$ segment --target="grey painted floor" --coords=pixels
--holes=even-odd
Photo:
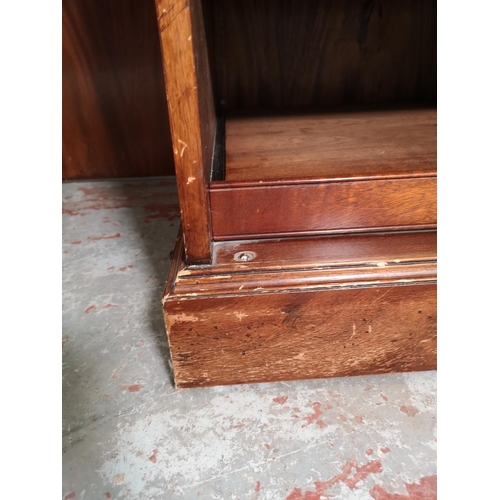
[[[436,499],[436,372],[177,390],[173,388],[160,300],[179,223],[175,179],[167,178],[159,180],[123,181],[63,184],[63,499],[258,499],[316,500],[333,497],[349,500],[429,500]]]

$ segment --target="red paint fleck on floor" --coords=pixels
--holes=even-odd
[[[66,343],[69,339],[69,336],[68,335],[64,335],[62,338],[62,347],[63,349]]]
[[[70,242],[70,244],[74,245],[78,245],[82,243],[80,240],[78,240]]]
[[[158,449],[155,449],[152,454],[148,459],[150,461],[154,463],[158,462],[157,461],[157,457]]]
[[[115,268],[115,266],[112,266],[108,267],[108,270],[114,270]]]
[[[360,415],[356,416],[353,419],[355,422],[360,424],[364,423],[363,420],[362,416],[358,416]]]
[[[373,449],[371,448],[367,450],[366,453],[366,454],[370,456],[371,455],[373,454]]]
[[[70,493],[65,496],[65,500],[69,500],[75,498],[75,492],[72,492]]]
[[[378,473],[382,472],[382,467],[380,461],[376,460],[377,461],[372,461],[359,468],[355,465],[356,472],[353,477],[344,481],[347,486],[352,490],[356,488],[357,483],[365,479],[369,474],[374,473]]]
[[[327,427],[327,424],[322,420],[317,420],[316,422],[316,426],[317,424],[320,428],[324,428]]]
[[[105,496],[107,499],[111,499],[112,497],[110,492],[107,492],[106,491]]]
[[[419,413],[418,409],[410,405],[409,406],[403,405],[401,406],[400,407],[400,411],[411,417],[412,417]]]
[[[369,474],[382,472],[382,467],[380,461],[376,460],[377,461],[371,461],[360,467],[358,467],[356,461],[348,461],[343,468],[341,473],[326,481],[316,481],[314,484],[316,492],[308,491],[303,494],[301,488],[294,488],[292,492],[286,497],[286,500],[320,500],[320,498],[326,496],[325,491],[341,481],[352,490],[357,487],[357,483],[365,479]],[[352,477],[349,477],[354,470]]]
[[[122,389],[127,390],[130,392],[139,392],[141,389],[145,387],[144,384],[121,384],[120,387]]]
[[[376,500],[437,500],[437,475],[431,475],[420,479],[419,483],[405,484],[408,495],[394,494],[387,492],[384,488],[379,485],[375,485],[370,491],[372,498]]]
[[[88,307],[85,311],[87,314],[94,311],[99,310],[104,310],[109,309],[113,307],[117,307],[117,305],[113,304],[107,304],[103,306],[97,306],[93,305]]]
[[[133,268],[133,266],[134,265],[130,264],[129,265],[121,267],[121,268],[118,269],[123,272],[127,270],[127,268]]]
[[[380,394],[383,400],[387,402],[388,401],[388,397],[381,393],[382,394]]]
[[[301,427],[305,427],[309,425],[320,416],[324,413],[320,410],[321,405],[322,404],[318,402],[314,402],[312,406],[313,406],[313,410],[314,412],[313,414],[303,419],[307,422]]]
[[[309,491],[304,494],[302,494],[302,492],[300,488],[294,488],[290,494],[286,497],[286,500],[320,500],[321,495],[318,493]]]
[[[369,384],[367,384],[364,389],[365,391],[369,391],[374,387]]]
[[[383,447],[385,448],[381,448],[380,451],[385,454],[391,451],[392,450],[388,447]]]
[[[281,396],[279,397],[273,398],[273,401],[281,405],[282,405],[288,400],[288,396]]]
[[[347,418],[342,414],[340,416],[339,414],[339,419],[343,422],[347,422]]]
[[[270,450],[271,446],[269,444],[265,443],[264,446],[267,450]]]
[[[170,182],[153,184],[128,184],[119,186],[104,186],[88,188],[82,187],[77,190],[84,194],[81,200],[75,201],[64,201],[62,209],[63,214],[74,216],[76,215],[83,216],[94,210],[129,208],[141,207],[153,214],[149,218],[165,217],[170,220],[174,220],[179,214],[179,208],[177,203],[168,204],[164,203],[166,199],[175,201],[177,198],[175,192],[175,184]]]
[[[121,238],[121,233],[117,233],[113,235],[106,235],[95,237],[90,236],[86,238],[89,240],[97,241],[98,240]]]
[[[233,425],[233,428],[239,428],[244,427],[244,424],[240,423],[242,424]]]
[[[78,210],[74,210],[66,207],[67,204],[63,204],[62,214],[70,215],[73,216],[77,215],[81,215]]]
[[[153,219],[162,218],[166,219],[170,221],[174,220],[178,215],[179,209],[177,205],[156,202],[148,204],[143,207],[149,214],[144,219],[145,222],[148,223]]]
[[[254,489],[255,492],[259,492],[261,488],[261,484],[260,481],[257,481]]]

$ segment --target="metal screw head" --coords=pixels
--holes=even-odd
[[[239,252],[234,255],[234,260],[236,261],[243,262],[247,262],[253,260],[256,256],[255,252],[245,251],[243,252]]]

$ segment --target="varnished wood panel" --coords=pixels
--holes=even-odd
[[[321,263],[323,267],[342,266],[350,266],[369,261],[374,262],[381,268],[399,263],[429,261],[435,259],[437,248],[437,232],[434,230],[414,232],[392,232],[376,234],[356,234],[263,240],[226,241],[216,242],[214,246],[214,273],[220,274],[226,270],[234,271],[255,269],[262,270],[274,270],[311,267]],[[252,260],[245,262],[236,260],[235,256],[242,252],[251,253]],[[208,269],[202,272],[209,273]]]
[[[374,255],[350,265],[325,266],[322,260],[301,269],[284,266],[275,274],[244,264],[238,269],[190,269],[182,264],[182,253],[178,244],[163,302],[176,385],[182,387],[343,376],[436,369],[436,255],[429,252],[428,260],[403,262],[398,259],[381,266]],[[408,257],[408,241],[402,247],[401,258]],[[397,238],[393,240],[392,256],[398,255]],[[352,251],[356,254],[356,239],[351,237]]]
[[[222,294],[278,292],[328,287],[343,287],[361,283],[365,286],[392,283],[406,283],[410,281],[428,282],[436,279],[437,260],[436,230],[412,232],[395,232],[368,234],[351,234],[325,237],[301,238],[288,238],[280,240],[249,240],[245,242],[221,242],[215,244],[213,266],[189,267],[178,257],[179,264],[175,271],[175,278],[170,277],[176,298],[205,297]],[[236,258],[241,253],[252,254],[252,260],[243,261]]]
[[[289,184],[285,183],[229,186],[224,183],[212,183],[210,194],[214,240],[222,240],[314,234],[324,234],[338,232],[433,228],[437,223],[436,176],[418,178],[373,180]]]
[[[324,179],[384,176],[395,174],[436,173],[437,151],[436,109],[399,109],[395,110],[327,113],[311,115],[259,116],[240,118],[228,118],[226,122],[226,153],[225,180],[231,182],[284,180],[297,179]]]
[[[166,309],[172,357],[177,387],[183,387],[360,375],[436,369],[436,297],[435,284],[424,285],[362,288],[356,289],[290,293],[241,297],[210,298],[167,303]]]
[[[109,0],[63,0],[62,40],[63,78],[62,83],[63,121],[63,179],[84,179],[172,175],[174,171],[172,151],[155,9],[153,1]]]
[[[437,29],[436,0],[286,0],[206,0],[213,5],[214,43],[218,102],[223,102],[229,112],[237,109],[314,107],[382,104],[398,102],[436,101],[436,35]]]
[[[172,139],[186,255],[187,262],[191,264],[206,264],[211,262],[211,227],[208,188],[214,145],[216,122],[207,47],[203,19],[201,0],[194,0],[189,2],[176,0],[156,0],[156,4],[168,101]]]

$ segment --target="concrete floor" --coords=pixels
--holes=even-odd
[[[265,499],[316,500],[333,497],[349,500],[429,500],[436,499],[436,372],[192,389],[174,390],[160,300],[179,223],[175,179],[156,180],[69,183],[63,185],[63,499]]]

